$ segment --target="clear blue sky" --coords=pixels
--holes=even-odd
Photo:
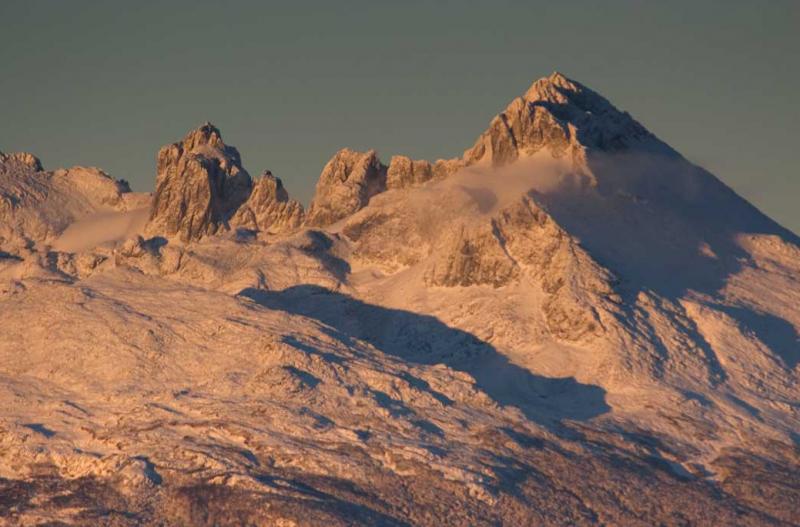
[[[376,148],[386,161],[395,152],[428,159],[460,155],[510,99],[523,92],[534,79],[558,70],[602,93],[690,159],[707,168],[788,228],[800,231],[798,149],[800,113],[800,1],[526,1],[284,2],[228,1],[154,2],[1,0],[0,5],[0,151],[33,151],[49,168],[79,164],[96,165],[146,191],[153,188],[156,150],[208,119],[221,128],[226,142],[238,147],[251,174],[269,168],[284,181],[291,194],[307,202],[323,164],[341,147]]]

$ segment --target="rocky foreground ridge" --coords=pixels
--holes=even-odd
[[[431,162],[395,155],[385,164],[374,151],[341,150],[324,166],[308,210],[290,198],[280,179],[267,172],[251,177],[240,155],[209,122],[158,151],[155,192],[138,193],[98,169],[79,167],[49,171],[31,154],[0,155],[0,523],[98,525],[800,525],[800,469],[800,241],[706,171],[692,164],[601,95],[557,73],[539,80],[506,107],[461,157]]]

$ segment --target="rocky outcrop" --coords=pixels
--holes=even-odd
[[[386,189],[387,168],[379,160],[374,150],[362,153],[347,149],[342,149],[326,164],[318,181],[314,198],[309,208],[306,220],[308,226],[316,227],[330,225],[350,215],[364,207],[372,197]]]
[[[402,156],[398,155],[391,158],[387,172],[386,185],[387,189],[403,188],[423,183],[433,178],[432,166],[430,162],[422,160],[413,160],[406,156]]]
[[[462,168],[465,164],[459,159],[437,160],[434,164],[424,160],[413,160],[406,156],[393,156],[388,167],[382,164],[373,150],[363,153],[342,148],[326,165],[317,184],[315,196],[309,208],[306,218],[306,225],[317,227],[329,225],[349,216],[366,206],[373,196],[386,190],[407,188],[419,185],[431,180],[444,179]]]
[[[519,276],[519,267],[506,253],[491,224],[484,224],[475,226],[460,225],[440,240],[439,250],[432,255],[433,259],[425,274],[425,282],[429,285],[451,287],[457,286],[488,285],[499,287],[508,283]]]
[[[433,177],[434,180],[443,179],[448,177],[454,174],[463,168],[464,168],[465,164],[463,160],[458,158],[454,158],[450,159],[440,159],[435,162],[432,167]]]
[[[553,336],[563,340],[574,341],[589,336],[600,336],[610,322],[620,300],[613,287],[615,279],[611,273],[600,265],[582,248],[577,240],[559,226],[550,215],[537,205],[531,197],[525,196],[499,213],[493,220],[494,230],[510,258],[538,282],[545,296],[542,308],[548,328]]]
[[[614,326],[620,300],[613,287],[614,278],[610,272],[595,262],[574,237],[565,231],[530,196],[524,196],[483,221],[458,223],[442,226],[443,233],[434,244],[424,275],[425,283],[430,286],[449,287],[462,287],[486,285],[498,288],[524,279],[536,284],[543,294],[541,306],[544,320],[552,337],[566,341],[573,341],[602,336],[608,327]],[[395,252],[406,250],[395,245]]]
[[[238,150],[224,144],[219,129],[207,123],[186,135],[182,141],[165,146],[158,152],[158,171],[155,195],[147,228],[147,233],[179,237],[183,241],[197,240],[205,235],[216,233],[220,228],[226,227],[229,219],[250,194],[253,181],[243,168]]]
[[[5,154],[0,151],[0,170],[5,170],[20,169],[40,172],[44,170],[39,159],[32,154],[25,152],[18,152]]]
[[[303,207],[298,201],[290,199],[280,179],[274,176],[267,170],[254,184],[252,192],[246,202],[241,205],[234,215],[230,222],[232,227],[239,227],[272,234],[287,232],[297,229],[302,225],[304,217]]]
[[[386,186],[387,190],[416,186],[430,180],[444,179],[464,166],[460,159],[438,160],[434,163],[423,160],[413,160],[406,156],[397,155],[392,157],[387,171]]]
[[[609,101],[581,84],[571,80],[559,73],[555,73],[548,77],[537,80],[522,97],[517,98],[500,114],[493,119],[488,129],[479,137],[474,146],[466,151],[463,158],[466,164],[488,162],[494,165],[502,165],[513,161],[521,156],[533,154],[546,147],[555,157],[570,155],[579,160],[583,158],[585,149],[594,149],[604,151],[617,151],[653,137],[646,129],[627,114],[616,109]]]

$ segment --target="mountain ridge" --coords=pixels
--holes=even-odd
[[[0,156],[0,312],[4,337],[0,341],[0,419],[0,485],[16,505],[0,511],[23,525],[45,514],[60,521],[101,524],[263,524],[307,525],[682,524],[795,525],[799,516],[800,371],[800,241],[710,174],[689,162],[600,95],[556,72],[511,101],[461,157],[431,162],[396,155],[385,165],[374,151],[339,150],[322,170],[314,199],[306,210],[269,171],[255,179],[210,122],[159,150],[155,194],[139,194],[95,168],[45,172],[32,155]],[[29,493],[54,498],[36,508]],[[80,507],[61,507],[60,494]]]

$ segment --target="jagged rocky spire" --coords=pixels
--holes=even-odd
[[[381,163],[374,150],[362,153],[345,148],[339,151],[325,166],[317,184],[315,196],[309,208],[306,223],[310,226],[324,226],[334,223],[364,207],[372,196],[385,190],[387,167]]]
[[[304,218],[304,212],[303,207],[298,201],[290,199],[280,179],[272,175],[271,171],[265,171],[262,175],[254,184],[253,189],[248,199],[236,212],[231,221],[231,225],[273,234],[294,230],[301,226]]]
[[[184,241],[195,240],[223,229],[240,226],[267,232],[279,232],[296,228],[302,222],[303,208],[298,202],[290,200],[280,181],[269,174],[255,183],[243,167],[237,149],[224,143],[219,129],[209,122],[185,135],[182,141],[165,146],[158,153],[157,186],[147,230],[150,234],[180,237]]]
[[[177,235],[184,241],[195,240],[207,234],[213,234],[226,222],[227,218],[248,196],[252,183],[249,175],[243,169],[238,151],[224,143],[219,130],[209,122],[185,135],[182,141],[165,146],[158,152],[156,190],[147,230],[152,234]]]

